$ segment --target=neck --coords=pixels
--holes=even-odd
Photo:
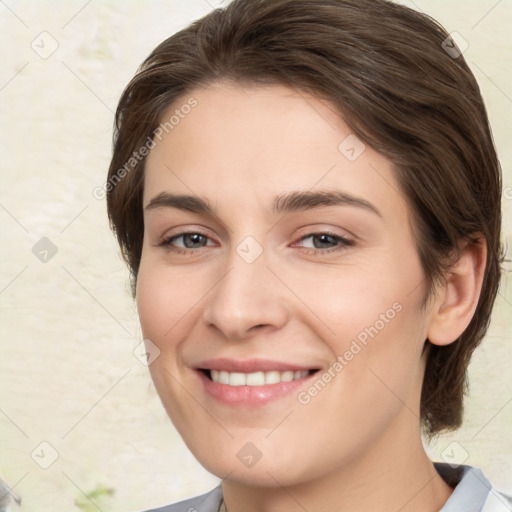
[[[303,512],[308,509],[317,512],[380,512],[384,509],[405,512],[436,512],[440,510],[453,491],[438,474],[425,452],[421,440],[419,425],[413,430],[408,420],[406,428],[392,429],[385,435],[369,450],[365,451],[366,455],[343,465],[328,474],[321,475],[313,480],[286,487],[280,486],[277,479],[274,487],[253,486],[227,479],[222,484],[226,511],[231,512],[275,512],[285,510],[289,512]]]

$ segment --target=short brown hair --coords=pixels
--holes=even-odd
[[[161,43],[149,56],[124,91],[116,112],[113,155],[109,171],[107,194],[108,215],[135,283],[140,262],[144,229],[142,206],[144,178],[144,158],[132,158],[134,151],[150,141],[166,109],[193,89],[225,79],[244,85],[283,84],[329,101],[357,136],[392,162],[398,183],[412,213],[413,228],[429,294],[456,255],[461,242],[477,243],[477,237],[484,237],[488,250],[483,287],[474,317],[460,338],[447,346],[430,345],[421,398],[421,419],[427,436],[460,426],[469,359],[487,330],[500,279],[502,255],[500,239],[501,217],[501,174],[484,104],[475,79],[462,55],[458,55],[446,31],[430,17],[386,0],[235,0],[224,9],[217,9]],[[121,169],[125,170],[121,179],[114,181]]]

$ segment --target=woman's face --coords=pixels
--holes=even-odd
[[[424,366],[422,351],[431,315],[429,308],[421,309],[426,287],[410,226],[409,213],[388,160],[360,142],[327,103],[281,86],[252,88],[220,84],[195,91],[170,108],[163,121],[177,115],[156,140],[147,160],[144,195],[145,234],[137,290],[138,311],[151,362],[150,372],[165,408],[190,450],[208,470],[219,476],[260,485],[291,485],[347,468],[373,454],[392,458],[396,440],[419,435],[419,399]]]

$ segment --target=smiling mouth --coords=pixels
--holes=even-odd
[[[209,380],[219,384],[223,384],[236,387],[241,386],[261,386],[294,381],[303,379],[317,372],[319,370],[303,370],[293,371],[289,370],[285,371],[260,371],[251,373],[233,372],[205,369],[201,369]]]

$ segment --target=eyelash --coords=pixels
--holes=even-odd
[[[310,233],[303,236],[298,240],[301,242],[311,237],[328,236],[338,242],[336,246],[324,249],[310,248],[303,248],[308,255],[324,255],[328,253],[340,251],[354,245],[353,241],[340,235],[325,231]],[[196,249],[191,248],[183,248],[172,245],[173,242],[187,235],[199,235],[208,239],[210,238],[205,234],[197,231],[193,231],[189,232],[183,232],[166,238],[159,243],[159,245],[177,254],[188,255]],[[205,246],[198,248],[201,249]]]
[[[184,248],[173,246],[172,242],[187,235],[199,235],[207,239],[210,239],[207,235],[198,231],[192,231],[188,232],[183,232],[166,238],[162,240],[158,245],[164,247],[168,250],[177,254],[189,255],[195,249],[189,248]]]
[[[354,245],[353,241],[341,235],[324,231],[311,233],[300,238],[299,241],[303,242],[307,239],[313,237],[328,236],[334,239],[338,243],[333,247],[324,249],[310,248],[305,248],[305,253],[312,255],[324,255],[327,253],[338,252],[346,249],[346,248]]]

